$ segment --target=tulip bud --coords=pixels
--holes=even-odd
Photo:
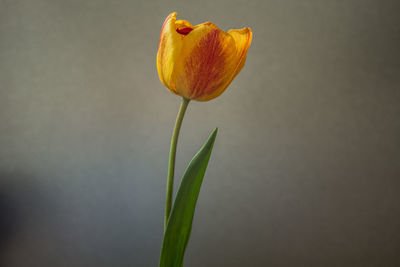
[[[208,101],[217,97],[222,94],[243,67],[246,59],[247,52],[252,40],[252,33],[250,28],[245,28],[238,30],[231,30],[224,32],[211,22],[207,22],[193,26],[188,21],[180,20],[176,20],[177,13],[173,12],[167,17],[161,30],[157,60],[157,67],[159,76],[161,81],[170,91],[187,99],[202,101]]]

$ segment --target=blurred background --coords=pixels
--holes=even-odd
[[[189,161],[216,126],[220,128],[200,195],[191,238],[185,259],[185,266],[197,267],[238,266],[400,266],[400,22],[398,1],[351,0],[347,1],[209,0],[205,1],[77,0],[0,0],[0,267],[157,266],[161,245],[167,168],[170,138],[180,99],[165,89],[159,80],[156,68],[156,56],[162,23],[170,12],[177,11],[178,17],[196,24],[211,20],[222,29],[252,27],[254,36],[245,67],[222,96],[207,103],[191,102],[184,121],[177,156],[177,184]]]

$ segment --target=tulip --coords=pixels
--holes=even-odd
[[[252,33],[250,28],[237,29],[224,32],[211,22],[207,22],[194,26],[190,22],[183,20],[176,20],[177,13],[173,12],[166,19],[162,27],[161,31],[157,56],[157,68],[160,80],[171,92],[182,97],[181,105],[177,115],[171,141],[166,189],[166,196],[164,222],[164,235],[159,267],[183,266],[183,259],[186,247],[189,240],[195,208],[202,181],[205,173],[217,132],[216,128],[207,141],[188,165],[183,177],[172,208],[176,153],[179,134],[183,119],[190,100],[208,101],[221,95],[244,66],[246,60],[247,52],[252,40]]]
[[[252,33],[250,28],[236,29],[225,32],[212,23],[208,22],[193,26],[188,21],[182,20],[176,20],[177,13],[173,12],[166,18],[161,31],[157,56],[157,67],[160,80],[170,91],[188,100],[208,101],[217,97],[222,94],[243,67],[246,59],[247,52],[252,40]]]
[[[207,22],[194,26],[190,22],[183,20],[176,20],[177,13],[173,12],[166,19],[162,27],[161,31],[157,56],[157,67],[160,80],[171,92],[182,97],[181,105],[175,123],[174,129],[172,134],[168,169],[165,212],[164,221],[164,227],[166,231],[171,212],[173,193],[174,175],[177,144],[180,130],[186,109],[191,100],[208,101],[221,95],[244,66],[246,60],[247,52],[252,40],[252,33],[250,28],[236,29],[224,32],[211,22]],[[214,140],[216,135],[216,130],[213,135]]]

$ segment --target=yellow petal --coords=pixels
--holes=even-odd
[[[181,48],[180,53],[176,60],[170,83],[171,87],[180,95],[186,98],[202,101],[208,96],[219,90],[230,79],[238,64],[231,64],[235,61],[236,55],[236,48],[234,38],[230,35],[224,32],[212,23],[208,22],[193,27],[194,29],[183,38],[183,44]]]
[[[177,33],[175,26],[177,12],[172,12],[166,19],[163,25],[160,36],[158,53],[157,54],[157,68],[160,80],[164,85],[175,93],[177,92],[170,86],[170,82],[171,76],[176,59],[180,52],[182,44],[182,39],[179,33]]]
[[[233,29],[228,31],[228,35],[229,34],[234,38],[236,46],[236,52],[239,63],[236,70],[234,74],[235,77],[243,67],[247,56],[247,52],[252,40],[252,33],[251,29],[246,27],[247,28],[239,29]]]
[[[185,20],[177,20],[175,23],[176,28],[191,27],[193,27],[191,23]]]

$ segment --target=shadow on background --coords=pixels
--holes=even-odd
[[[12,173],[4,173],[0,172],[0,254],[0,266],[6,266],[4,263],[8,248],[13,246],[13,240],[18,239],[18,235],[24,231],[24,229],[29,228],[30,223],[36,219],[34,218],[40,218],[44,207],[47,209],[52,207],[52,201],[49,201],[45,190],[40,188],[39,184],[35,183],[35,179],[33,177],[26,174]]]

